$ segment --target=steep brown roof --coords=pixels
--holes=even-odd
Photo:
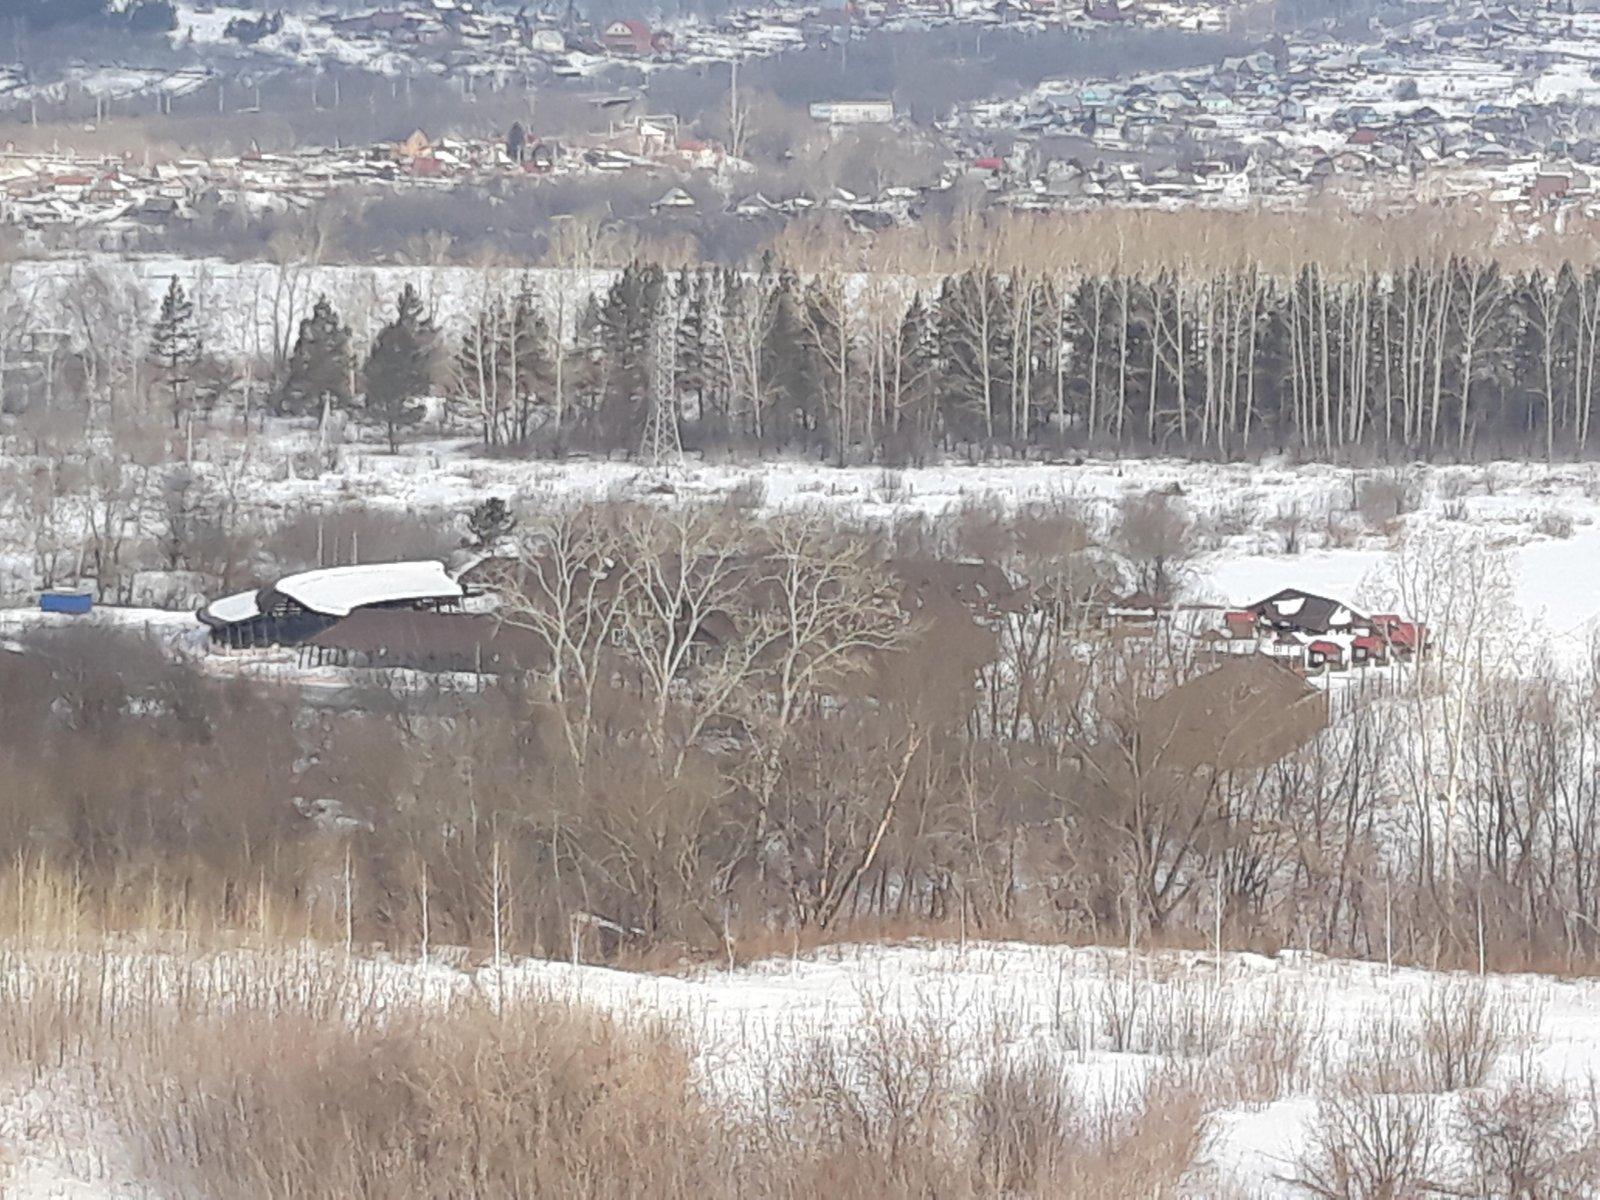
[[[306,645],[363,655],[369,659],[369,665],[391,665],[398,667],[472,669],[481,663],[483,671],[543,669],[549,660],[543,644],[533,634],[502,623],[492,616],[403,610],[359,610],[310,638]]]
[[[905,607],[914,612],[929,607],[958,602],[979,615],[1021,611],[1027,607],[1028,595],[1013,583],[1004,570],[997,564],[979,561],[903,557],[890,560],[885,567],[901,588]]]
[[[1265,655],[1241,655],[1179,685],[1152,702],[1142,715],[1140,733],[1146,748],[1168,766],[1184,768],[1211,767],[1221,770],[1257,769],[1287,756],[1321,731],[1328,722],[1326,695],[1284,665]]]

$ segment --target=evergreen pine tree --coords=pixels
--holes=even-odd
[[[885,460],[894,465],[922,465],[932,446],[936,431],[937,413],[933,400],[937,351],[936,318],[920,293],[914,295],[900,324],[888,385],[891,408],[887,428],[883,431]]]
[[[552,342],[549,326],[531,284],[524,280],[513,301],[510,320],[501,343],[500,354],[515,397],[512,434],[517,443],[525,442],[533,432],[535,411],[542,398],[547,404],[554,385],[554,364],[551,356]]]
[[[150,355],[170,392],[173,428],[180,430],[189,395],[193,369],[200,355],[201,344],[192,305],[175,275],[170,281],[152,332]]]
[[[311,314],[301,321],[297,339],[276,398],[278,411],[285,415],[303,415],[317,412],[326,404],[347,405],[351,398],[351,332],[340,320],[339,315],[325,296],[319,296]]]
[[[421,298],[413,286],[407,283],[399,298],[395,319],[379,332],[366,363],[364,405],[367,416],[385,427],[391,453],[397,453],[400,431],[420,421],[424,412],[420,399],[428,394],[432,381],[436,330],[424,310]]]
[[[503,498],[491,497],[477,504],[468,515],[468,528],[472,543],[477,548],[491,550],[501,541],[513,533],[517,525],[517,519]]]
[[[810,450],[817,440],[819,408],[825,385],[825,370],[807,330],[805,308],[807,297],[798,276],[786,269],[777,274],[774,293],[774,307],[762,355],[762,390],[770,399],[770,418],[765,424],[765,440],[769,446],[797,445]]]
[[[597,312],[597,337],[602,360],[603,390],[599,398],[601,405],[599,436],[608,447],[624,446],[638,433],[644,419],[650,383],[651,338],[663,287],[667,286],[663,269],[657,265],[636,263],[625,268],[612,285]]]

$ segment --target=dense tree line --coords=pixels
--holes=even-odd
[[[1285,277],[1256,268],[1086,273],[973,268],[935,280],[835,271],[801,274],[768,258],[755,271],[636,263],[617,272],[610,285],[559,313],[530,285],[485,299],[430,378],[487,444],[633,451],[649,407],[660,402],[679,420],[685,446],[809,454],[832,461],[916,462],[937,453],[1119,448],[1230,456],[1287,449],[1310,455],[1470,455],[1504,450],[1581,456],[1590,450],[1600,359],[1600,271],[1561,268],[1513,273],[1466,257],[1356,275],[1311,266]],[[351,390],[311,380],[345,376],[337,315],[321,304],[303,331],[282,391],[285,411],[304,410],[308,389],[345,401]]]

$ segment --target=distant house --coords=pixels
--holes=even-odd
[[[1224,624],[1228,638],[1236,640],[1250,638],[1256,635],[1257,617],[1255,613],[1245,610],[1232,610],[1224,613]]]
[[[1548,173],[1541,173],[1535,177],[1529,188],[1529,199],[1536,203],[1552,203],[1566,197],[1572,188],[1572,179],[1568,174]]]
[[[680,187],[672,187],[652,204],[652,211],[657,212],[664,210],[680,211],[694,209],[697,201],[687,191]]]
[[[210,628],[213,642],[232,648],[299,644],[355,612],[368,609],[410,609],[437,610],[459,606],[465,594],[463,586],[437,560],[365,564],[319,569],[284,577],[274,585],[217,599],[198,610],[199,620]]]
[[[563,54],[567,48],[565,37],[560,30],[549,28],[534,28],[529,31],[526,37],[526,44],[529,49],[537,53],[552,54]]]
[[[413,178],[422,179],[435,179],[442,178],[446,173],[446,164],[442,159],[431,153],[425,153],[412,158],[407,165],[407,169]]]
[[[600,38],[603,49],[612,54],[639,57],[645,57],[670,51],[673,43],[672,35],[665,31],[652,31],[649,25],[637,19],[615,20],[605,27]]]
[[[405,159],[411,159],[426,154],[432,150],[432,143],[425,133],[420,129],[415,131],[396,146],[396,156]]]
[[[1308,671],[1335,670],[1343,670],[1346,666],[1343,647],[1338,643],[1324,639],[1313,639],[1306,648],[1306,667]]]
[[[1119,23],[1128,20],[1130,14],[1121,7],[1117,0],[1085,0],[1083,7],[1083,15],[1090,20],[1104,22]]]
[[[1247,610],[1256,615],[1263,624],[1276,631],[1317,636],[1335,632],[1349,632],[1370,627],[1371,621],[1339,601],[1290,588],[1278,592],[1249,606]]]
[[[526,172],[543,172],[551,170],[554,166],[558,155],[558,148],[553,142],[537,141],[523,148],[521,164]]]
[[[810,103],[808,111],[812,119],[838,125],[883,124],[892,122],[896,116],[892,100],[872,100],[822,101]]]
[[[803,18],[802,25],[808,28],[847,30],[854,20],[855,14],[852,6],[846,5],[838,8],[821,8]]]
[[[1394,658],[1405,660],[1427,649],[1427,627],[1419,622],[1406,621],[1397,614],[1380,614],[1370,619],[1374,633],[1384,640]]]
[[[1377,634],[1365,634],[1355,637],[1351,642],[1351,664],[1357,666],[1379,666],[1386,665],[1389,659],[1388,643],[1385,638]]]

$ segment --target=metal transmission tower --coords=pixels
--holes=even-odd
[[[678,420],[676,379],[677,375],[676,349],[677,325],[670,279],[663,279],[650,334],[650,354],[648,388],[648,409],[640,446],[640,457],[647,464],[657,467],[681,462],[682,450]]]

